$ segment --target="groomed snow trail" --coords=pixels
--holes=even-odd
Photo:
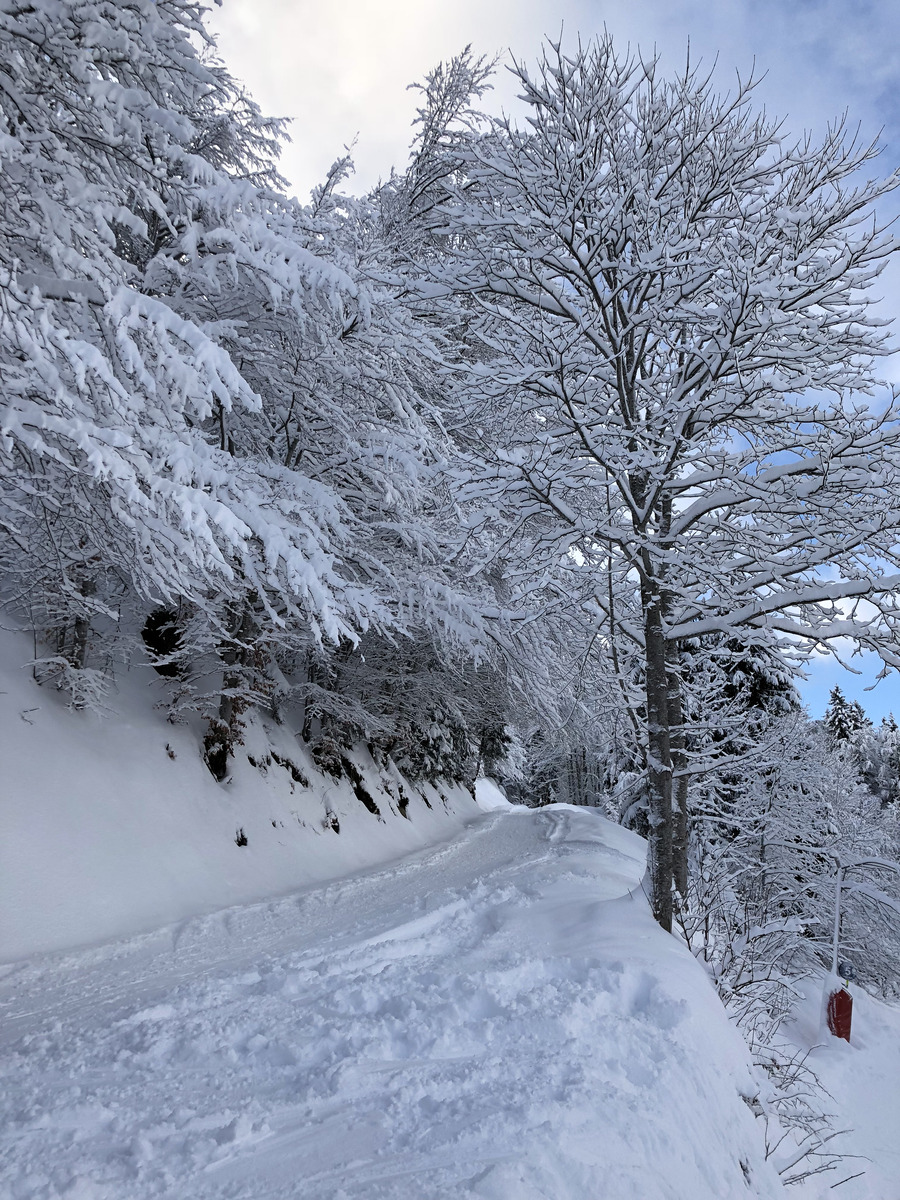
[[[0,1195],[16,1200],[288,1200],[421,1200],[467,1196],[501,1200],[711,1200],[784,1194],[761,1155],[759,1133],[743,1099],[755,1089],[739,1037],[729,1026],[700,967],[653,923],[643,896],[644,843],[590,810],[555,807],[492,813],[448,843],[391,866],[264,904],[241,907],[104,947],[16,964],[0,979]]]

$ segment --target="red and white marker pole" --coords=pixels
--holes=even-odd
[[[832,988],[827,1000],[827,1020],[829,1031],[835,1036],[850,1042],[853,1000],[848,988],[852,969],[848,964],[838,962],[841,916],[841,895],[845,869],[841,864],[837,871],[833,937],[832,980],[837,976],[840,986]]]

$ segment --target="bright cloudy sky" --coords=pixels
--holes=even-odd
[[[509,52],[526,61],[533,60],[543,37],[564,31],[565,40],[596,34],[606,26],[620,43],[658,51],[673,70],[682,64],[689,39],[692,56],[718,62],[717,79],[727,89],[738,69],[746,75],[754,62],[768,75],[759,93],[773,113],[785,116],[790,129],[821,125],[846,109],[871,135],[884,127],[887,156],[900,159],[900,6],[895,0],[631,0],[553,0],[237,0],[226,0],[210,17],[224,57],[235,75],[244,80],[267,113],[291,117],[293,142],[284,155],[284,170],[302,200],[353,136],[357,136],[358,187],[364,189],[405,162],[416,96],[405,88],[470,42],[477,53]],[[510,80],[500,71],[492,105],[511,105],[515,93]]]
[[[820,129],[845,111],[869,139],[882,132],[884,171],[900,163],[900,2],[896,0],[630,0],[391,0],[225,0],[209,19],[231,73],[243,80],[266,113],[292,118],[292,142],[283,155],[282,170],[302,201],[355,136],[356,190],[363,191],[405,163],[417,96],[406,87],[471,42],[475,53],[535,60],[542,38],[563,33],[564,43],[596,35],[606,27],[620,44],[660,53],[664,69],[678,70],[690,42],[691,58],[717,64],[715,80],[726,91],[739,71],[745,78],[755,63],[757,74],[766,73],[757,95],[771,113],[784,118],[787,130]],[[824,662],[815,667],[805,695],[814,715],[821,715],[829,687],[838,681],[847,694],[858,696],[874,719],[892,709],[900,718],[900,684],[896,675],[868,694],[861,689],[873,681],[875,670],[870,663],[861,679]],[[508,73],[501,70],[487,109],[513,108],[516,90]],[[889,308],[900,313],[900,271],[882,286]]]

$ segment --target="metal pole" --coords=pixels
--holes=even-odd
[[[838,971],[840,926],[841,914],[841,894],[843,877],[845,868],[840,865],[837,870],[833,939],[832,974],[836,976]]]

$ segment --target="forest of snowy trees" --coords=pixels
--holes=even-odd
[[[287,198],[276,164],[286,125],[264,116],[214,53],[200,6],[187,0],[40,0],[0,6],[0,321],[0,581],[8,614],[34,632],[36,681],[63,690],[75,707],[114,705],[109,689],[122,665],[147,660],[167,680],[170,717],[201,713],[208,769],[222,781],[253,706],[290,721],[326,769],[359,742],[415,779],[493,774],[526,803],[594,803],[649,838],[652,907],[661,925],[680,929],[752,1039],[765,1046],[790,1003],[792,979],[829,964],[836,878],[847,878],[841,944],[873,986],[897,991],[899,733],[892,719],[877,729],[836,690],[823,724],[806,718],[792,682],[808,653],[868,649],[900,668],[900,408],[877,374],[891,343],[870,287],[899,245],[872,207],[900,183],[840,122],[819,142],[791,138],[757,108],[752,79],[724,95],[697,69],[664,80],[655,62],[619,53],[610,41],[545,47],[536,69],[514,65],[525,116],[492,120],[479,110],[496,65],[464,51],[421,83],[408,165],[361,199],[345,191],[353,162],[340,157],[306,205]]]

